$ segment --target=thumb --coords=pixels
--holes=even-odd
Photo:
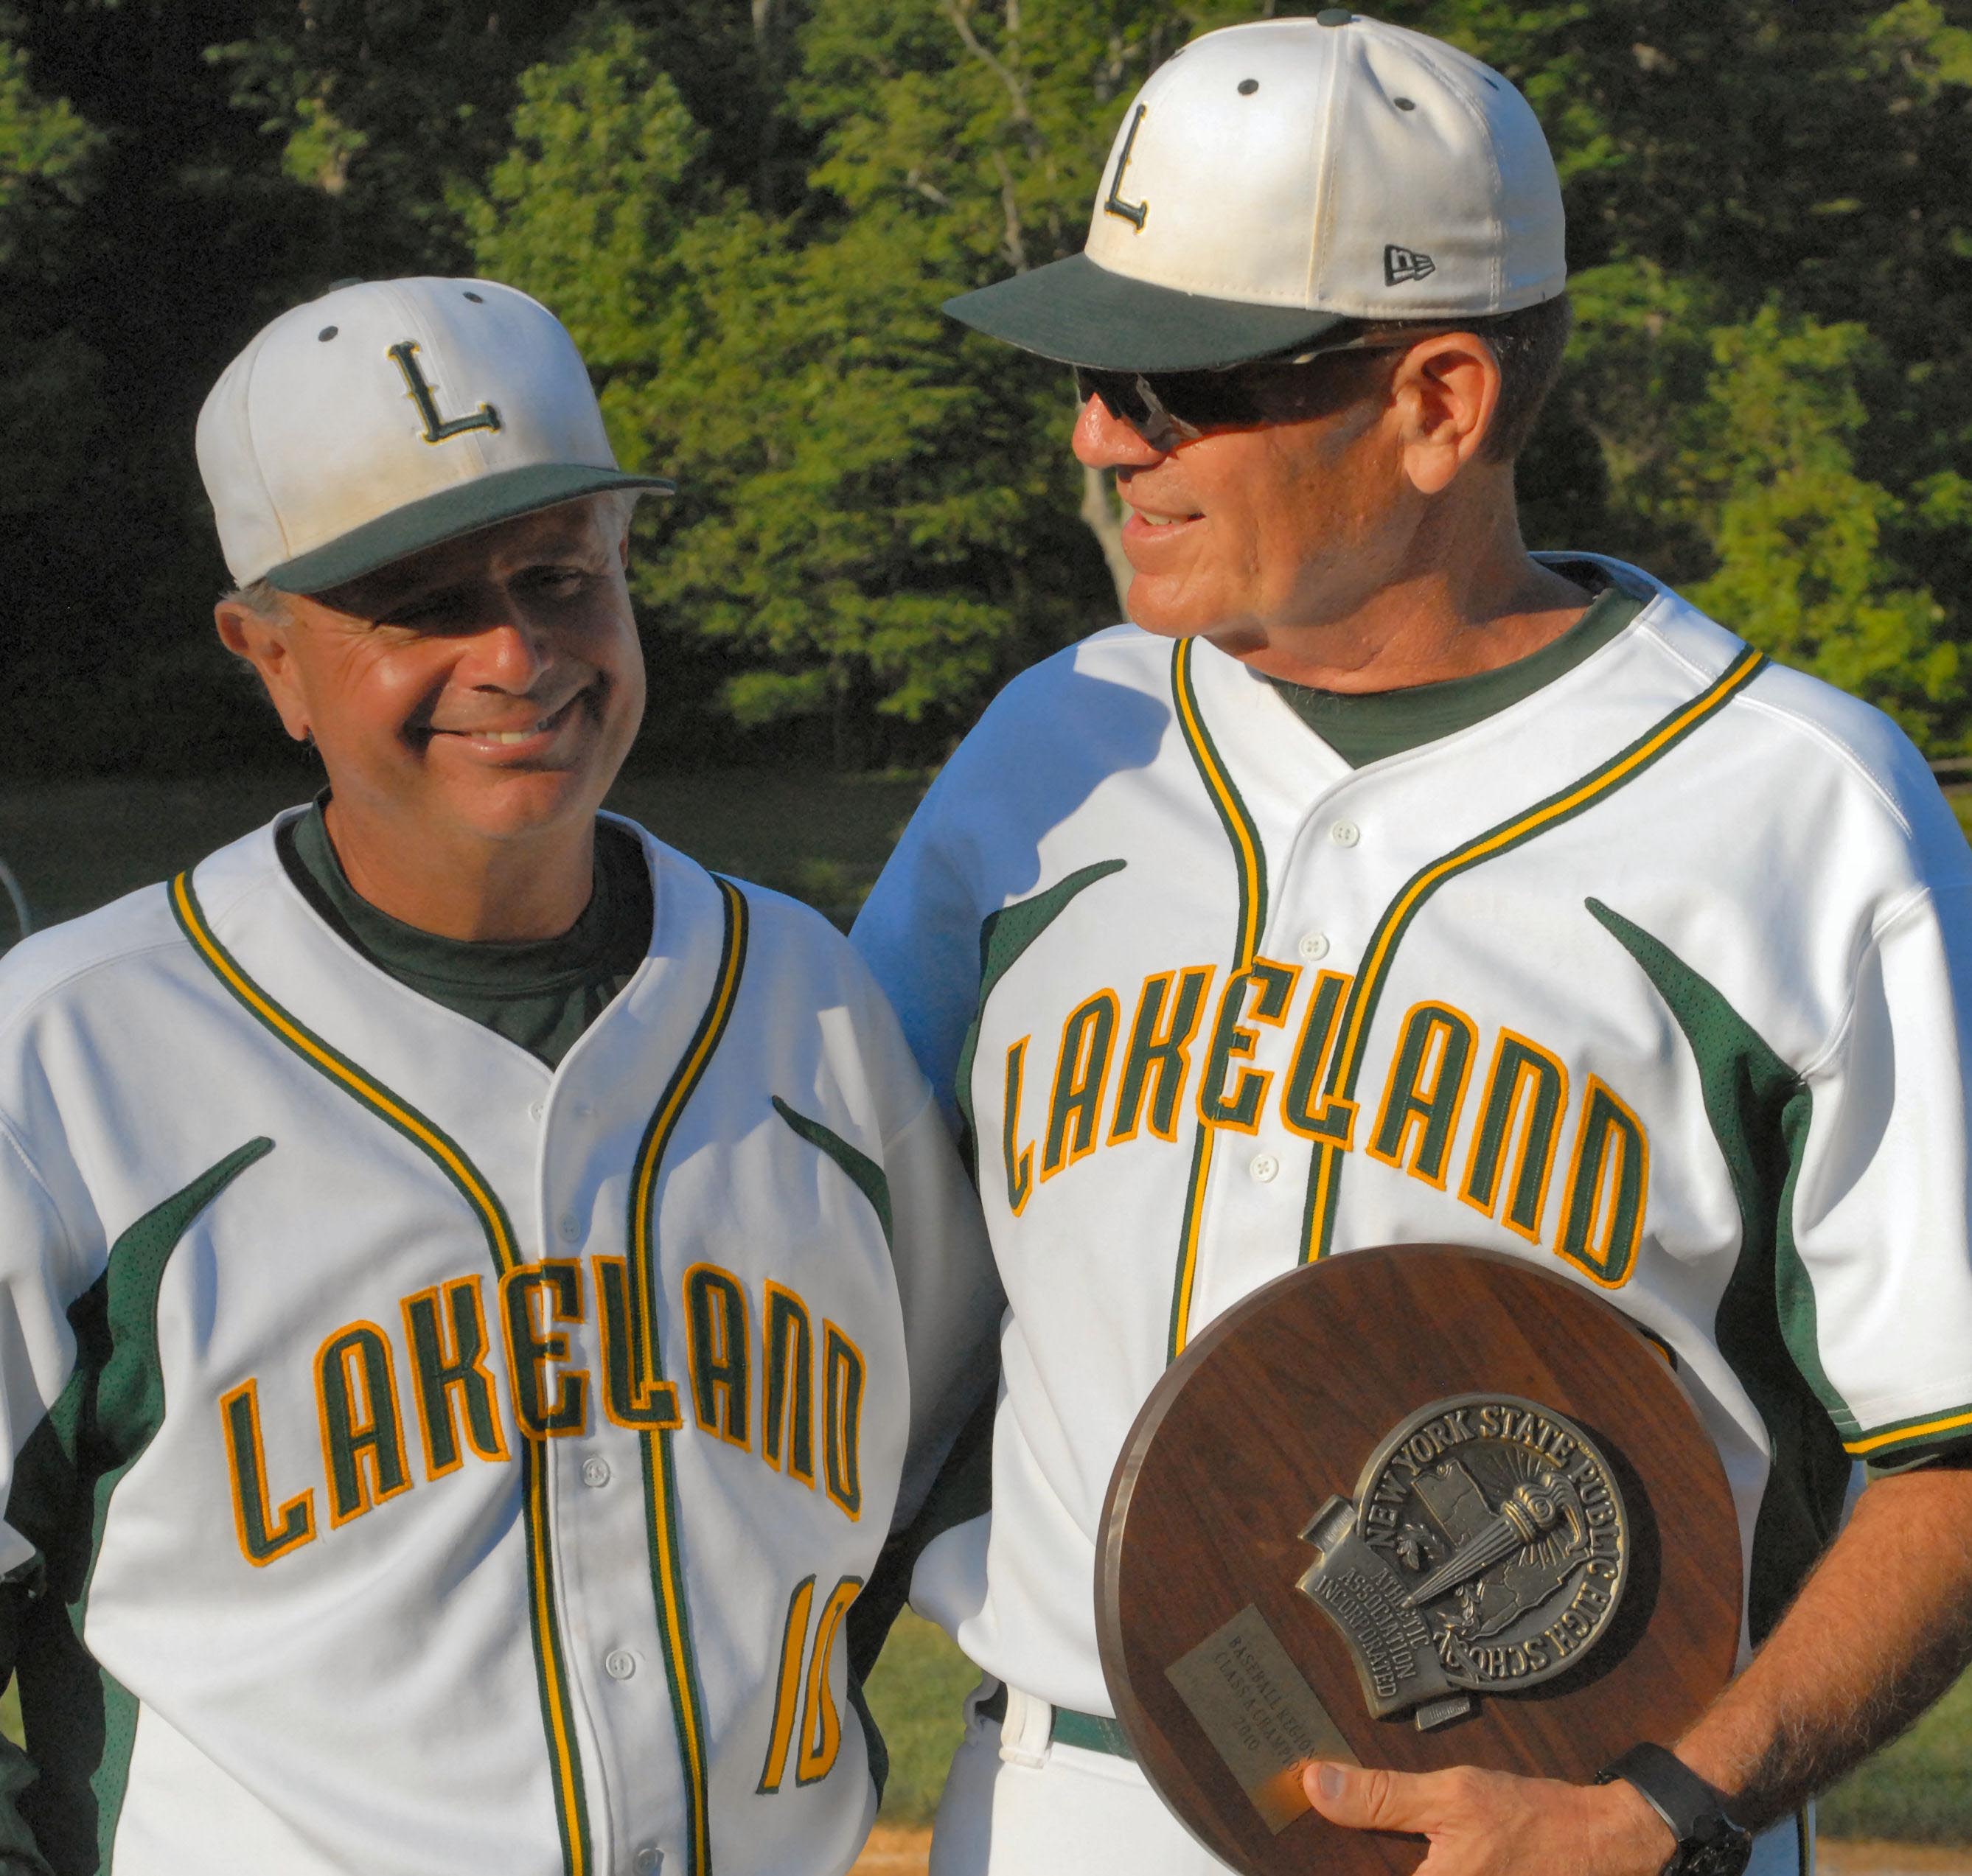
[[[1351,1767],[1330,1761],[1317,1761],[1303,1767],[1303,1789],[1316,1810],[1334,1823],[1353,1829],[1418,1832],[1424,1828],[1422,1780],[1415,1775]]]

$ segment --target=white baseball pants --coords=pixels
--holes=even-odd
[[[975,1709],[997,1684],[988,1679],[966,1701],[967,1730],[948,1773],[935,1822],[929,1876],[1237,1876],[1197,1842],[1164,1806],[1134,1760],[1048,1741],[1053,1711],[1046,1701],[1009,1688],[1004,1721],[981,1718]],[[1791,1822],[1766,1832],[1757,1841],[1746,1876],[1813,1876],[1812,1847],[1803,1855],[1797,1829]]]

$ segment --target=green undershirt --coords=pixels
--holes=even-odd
[[[1595,595],[1580,619],[1556,641],[1521,659],[1475,675],[1395,690],[1347,694],[1313,688],[1277,678],[1268,680],[1301,719],[1353,768],[1451,735],[1484,720],[1560,677],[1616,637],[1647,604],[1651,594],[1628,591],[1616,584],[1607,570],[1589,562],[1549,563],[1550,566]]]
[[[571,928],[554,938],[515,942],[460,941],[429,933],[394,918],[363,899],[349,883],[335,851],[322,813],[323,797],[307,814],[280,826],[276,838],[282,863],[296,888],[338,936],[376,966],[407,987],[491,1029],[553,1068],[638,968],[648,950],[654,910],[651,884],[642,844],[630,831],[605,821],[597,823],[593,890],[589,903]]]

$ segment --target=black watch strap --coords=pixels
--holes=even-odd
[[[1678,1848],[1664,1868],[1668,1871],[1718,1868],[1742,1868],[1750,1849],[1750,1835],[1726,1813],[1725,1797],[1665,1747],[1646,1742],[1631,1747],[1596,1776],[1598,1785],[1620,1779],[1631,1784],[1662,1818],[1678,1840]]]

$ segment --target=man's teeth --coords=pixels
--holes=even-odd
[[[546,727],[545,722],[537,724],[530,729],[516,731],[486,732],[487,739],[502,746],[514,745],[529,739],[541,732]]]
[[[1148,524],[1158,527],[1167,526],[1188,517],[1153,514],[1147,511],[1139,511],[1140,517]]]

